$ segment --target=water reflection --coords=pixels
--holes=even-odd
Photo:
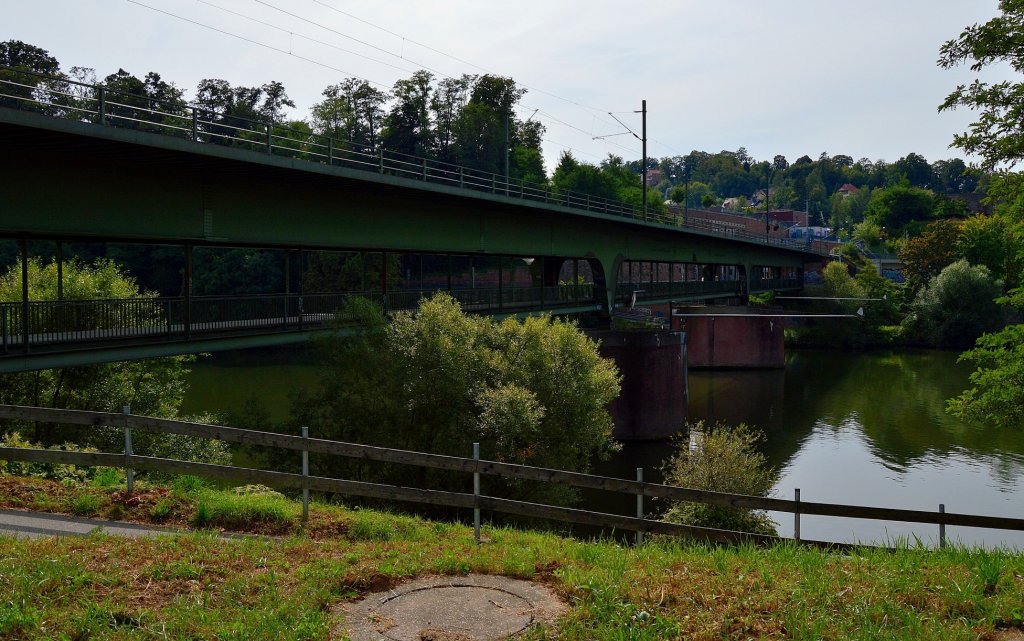
[[[691,418],[734,423],[743,421],[761,428],[765,432],[764,453],[781,471],[777,494],[788,497],[800,486],[804,500],[935,510],[941,501],[949,511],[1024,517],[1024,493],[1019,484],[1024,475],[1024,432],[964,423],[944,412],[945,400],[965,389],[970,369],[956,362],[956,354],[936,351],[862,354],[824,351],[804,351],[790,354],[785,372],[691,372]],[[929,528],[825,518],[804,518],[804,535],[839,540],[866,540],[905,535],[935,538]],[[959,528],[955,535],[972,542],[1024,544],[1024,534],[987,532]],[[783,533],[791,531],[791,515],[779,516]]]
[[[950,512],[998,515],[1024,518],[1024,430],[1003,430],[965,423],[944,413],[944,402],[964,389],[971,369],[956,363],[956,354],[933,351],[865,354],[825,351],[790,352],[785,370],[755,371],[690,371],[690,419],[750,424],[764,431],[763,454],[781,471],[776,495],[790,498],[794,488],[800,487],[803,500],[933,510],[942,502]],[[306,350],[277,350],[218,355],[195,363],[185,404],[187,412],[210,410],[226,413],[243,411],[246,399],[258,394],[273,421],[287,421],[289,391],[317,383],[317,370]],[[932,526],[913,526],[821,517],[804,517],[801,530],[806,537],[845,541],[885,540],[894,536],[917,536],[926,541],[936,538]],[[671,452],[671,442],[628,443],[612,460],[598,464],[594,473],[634,479],[636,467],[643,467],[646,481],[660,481],[660,464]],[[966,542],[1011,543],[1024,548],[1024,534],[949,528],[949,534]],[[636,509],[632,496],[597,493],[584,496],[590,508],[630,514]],[[792,533],[792,515],[777,515],[782,535]]]

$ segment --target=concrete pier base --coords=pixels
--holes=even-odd
[[[620,440],[653,440],[667,438],[678,432],[687,417],[687,350],[685,333],[669,331],[629,331],[603,330],[587,333],[593,338],[601,341],[600,355],[614,360],[622,376],[622,394],[609,408],[615,424],[614,437]]]

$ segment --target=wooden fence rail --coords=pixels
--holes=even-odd
[[[941,509],[936,512],[809,502],[723,493],[500,462],[394,449],[277,433],[116,413],[0,405],[0,419],[86,426],[104,426],[126,430],[139,429],[311,453],[327,454],[365,460],[566,485],[571,487],[633,494],[641,498],[648,497],[740,508],[794,513],[799,533],[799,514],[893,521],[940,525],[940,545],[945,545],[944,528],[949,525],[1018,531],[1024,531],[1024,519],[951,513]],[[485,509],[510,514],[647,533],[682,535],[716,542],[733,543],[744,541],[763,544],[783,540],[777,537],[674,524],[637,517],[626,516],[503,499],[476,494],[419,489],[273,471],[199,463],[134,455],[127,446],[125,453],[91,453],[0,447],[0,460],[116,467],[135,470],[188,474],[232,482],[258,483],[275,487],[300,489],[463,508]],[[801,539],[796,539],[807,545],[835,548],[855,547],[847,544]]]

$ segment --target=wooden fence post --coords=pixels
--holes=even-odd
[[[940,549],[944,549],[946,546],[946,525],[944,519],[940,515],[939,532],[939,537]],[[940,503],[939,506],[939,514],[944,516],[945,512],[945,505]]]
[[[794,509],[794,539],[799,543],[801,536],[801,525],[799,505],[800,501],[800,489],[796,488],[794,492],[796,505]]]
[[[480,491],[480,476],[479,469],[480,451],[479,442],[474,442],[472,447],[473,457],[476,462],[475,470],[473,476],[474,508],[474,535],[476,543],[480,544],[481,540],[480,531],[480,527],[481,517],[479,505]]]
[[[636,479],[641,485],[640,489],[636,497],[636,506],[637,518],[640,523],[637,525],[642,526],[644,518],[643,499],[643,468],[636,468]],[[636,533],[636,545],[642,545],[643,541],[643,529],[638,529]]]
[[[308,522],[309,512],[309,487],[308,483],[309,469],[309,456],[308,447],[304,444],[302,452],[302,473],[305,482],[302,493],[302,519],[304,523]],[[301,434],[303,439],[308,441],[309,431],[308,425],[301,427]]]
[[[127,422],[127,418],[131,414],[130,405],[123,406],[123,413],[126,418],[125,422],[124,431],[125,444],[124,449],[127,486],[127,492],[130,497],[134,490],[134,470],[130,464],[130,459],[133,455],[132,441],[131,436],[131,429]]]

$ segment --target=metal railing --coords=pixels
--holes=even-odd
[[[131,339],[171,339],[188,338],[194,335],[294,331],[318,328],[340,317],[347,301],[355,297],[365,298],[382,306],[387,311],[413,310],[422,300],[440,289],[365,292],[208,296],[87,300],[0,302],[0,341],[4,353],[34,347]],[[449,293],[468,311],[478,313],[511,313],[596,303],[593,284],[575,286],[454,289]]]
[[[739,280],[724,280],[720,281],[688,281],[628,282],[620,282],[617,286],[617,303],[630,303],[635,292],[637,301],[647,301],[677,296],[698,296],[705,295],[710,296],[741,295],[744,291],[744,283]]]
[[[547,183],[532,183],[434,159],[415,156],[340,138],[217,112],[205,107],[161,100],[61,78],[0,65],[0,106],[42,113],[52,117],[161,134],[203,143],[234,147],[336,167],[342,167],[482,192],[632,220],[706,232],[753,242],[807,251],[806,243],[720,228],[702,220],[690,221],[675,213],[644,211],[635,204],[593,196],[585,193],[558,189]]]

